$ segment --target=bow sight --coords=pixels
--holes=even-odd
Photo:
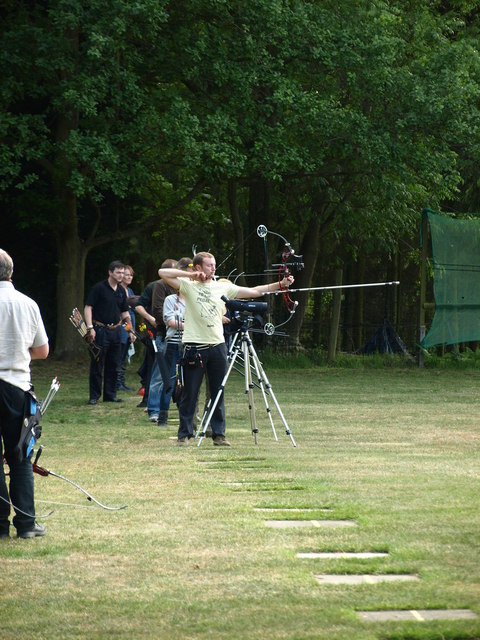
[[[288,259],[290,261],[279,263],[273,263],[272,266],[274,268],[282,268],[286,267],[290,269],[290,270],[294,269],[298,272],[304,268],[303,255],[289,254]]]

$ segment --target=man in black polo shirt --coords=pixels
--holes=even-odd
[[[95,341],[101,348],[98,360],[91,357],[89,382],[90,392],[89,404],[95,405],[102,394],[102,373],[104,374],[103,397],[103,402],[122,402],[116,396],[117,371],[121,355],[121,323],[124,319],[129,320],[129,310],[125,290],[120,284],[124,274],[124,264],[119,261],[112,261],[108,269],[108,279],[94,285],[87,296],[84,314],[90,341]]]

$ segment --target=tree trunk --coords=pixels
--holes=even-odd
[[[55,354],[55,358],[67,359],[86,351],[86,347],[82,344],[78,333],[69,320],[73,308],[78,307],[83,316],[85,264],[87,252],[82,245],[78,235],[77,202],[72,190],[66,189],[63,194],[62,203],[64,210],[64,222],[57,236],[58,271],[57,276],[57,324]]]
[[[235,255],[236,271],[236,275],[245,272],[244,250],[244,236],[242,224],[239,213],[237,199],[237,183],[235,179],[230,179],[228,182],[228,197],[229,209],[234,232],[234,236],[235,248],[238,248]],[[242,286],[246,286],[245,280],[243,277],[236,283]]]
[[[321,225],[321,214],[317,214],[309,225],[302,242],[301,247],[301,255],[303,255],[304,269],[293,274],[295,278],[295,282],[292,288],[307,288],[311,286],[319,251],[319,236]],[[289,344],[294,347],[298,348],[301,344],[300,339],[300,334],[306,310],[308,298],[311,292],[303,292],[299,293],[292,293],[292,298],[298,300],[299,303],[294,316],[291,321],[287,326],[289,334]]]
[[[358,349],[362,347],[364,342],[364,310],[365,290],[362,286],[354,291],[356,291],[356,302],[354,318],[354,323],[356,328],[354,335],[355,349]],[[357,268],[357,278],[356,283],[360,284],[365,282],[365,275],[366,263],[364,250],[360,249]]]
[[[333,304],[332,317],[328,348],[328,360],[330,363],[334,361],[336,356],[338,339],[340,317],[341,311],[341,307],[342,289],[335,289],[333,293]],[[335,286],[339,287],[342,283],[343,275],[343,269],[340,267],[335,270]]]
[[[355,320],[356,298],[357,289],[345,289],[343,296],[344,300],[343,305],[343,331],[341,349],[346,352],[350,352],[355,350]],[[357,270],[357,264],[354,257],[350,255],[345,270],[345,282],[352,283],[357,280],[356,272]]]
[[[268,181],[264,179],[260,179],[252,182],[249,188],[249,203],[248,230],[254,230],[261,224],[265,225],[267,229],[270,228],[270,213],[271,187]],[[248,263],[248,269],[256,273],[261,273],[266,268],[264,252],[260,249],[260,240],[255,245],[251,245]],[[266,277],[262,280],[267,283],[270,279]],[[255,284],[260,283],[262,279],[258,279]],[[247,285],[252,286],[251,281]],[[269,256],[270,261],[273,259]]]

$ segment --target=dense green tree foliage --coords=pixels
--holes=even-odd
[[[378,262],[399,254],[399,239],[411,240],[417,232],[420,210],[425,206],[470,209],[478,200],[479,55],[477,50],[478,16],[475,2],[330,0],[321,3],[302,0],[175,0],[87,2],[80,0],[45,0],[41,2],[7,2],[2,5],[4,27],[0,35],[2,70],[0,128],[0,187],[18,225],[39,229],[54,238],[57,269],[57,355],[71,353],[75,339],[65,320],[72,307],[83,302],[86,259],[95,247],[134,238],[137,258],[146,256],[153,236],[160,261],[167,254],[179,257],[194,243],[227,255],[235,245],[241,248],[224,269],[263,269],[260,241],[245,240],[260,222],[284,234],[304,256],[306,268],[296,276],[299,286],[321,284],[340,265],[352,276],[383,275]],[[291,340],[298,343],[307,305],[305,295],[291,325]],[[346,307],[362,309],[360,297]]]

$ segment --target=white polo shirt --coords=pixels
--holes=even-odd
[[[38,306],[35,301],[20,292],[16,291],[12,283],[7,281],[0,281],[0,379],[20,388],[25,391],[30,388],[30,365],[31,359],[29,351],[29,347],[39,347],[49,342]]]

